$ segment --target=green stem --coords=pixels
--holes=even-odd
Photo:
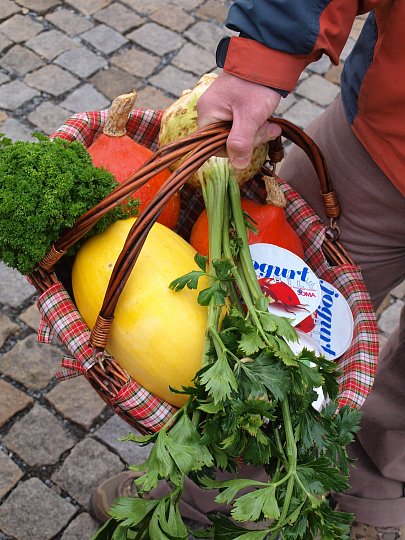
[[[290,504],[296,479],[297,453],[297,448],[294,435],[288,400],[286,397],[281,403],[281,407],[283,416],[286,440],[286,451],[288,462],[288,471],[291,475],[289,478],[282,510],[279,519],[279,523],[283,522],[288,514]]]
[[[232,273],[241,296],[247,308],[248,312],[265,343],[269,344],[267,335],[262,326],[252,299],[250,287],[247,285],[250,280],[247,276],[240,273],[236,264],[234,262],[232,270]],[[230,248],[229,236],[224,235],[223,247],[224,255],[227,258],[233,260],[231,246]],[[257,282],[256,274],[255,276],[256,282]]]
[[[233,261],[233,256],[231,252],[229,241],[229,230],[230,226],[229,217],[229,202],[228,197],[225,197],[224,208],[223,236],[222,244],[225,257]],[[241,312],[243,311],[243,307],[233,281],[230,281],[228,285],[228,290],[229,292],[231,305],[235,306]]]
[[[229,349],[227,349],[222,340],[219,333],[216,328],[212,327],[209,331],[213,338],[214,344],[216,351],[231,357],[234,359],[235,363],[239,363],[240,362],[239,358],[232,353]]]
[[[280,433],[278,427],[277,429],[276,427],[275,432],[276,443],[281,456],[281,458],[285,463],[287,460],[287,459],[285,455],[281,440]]]
[[[251,258],[248,241],[248,235],[242,208],[241,206],[240,191],[235,175],[231,171],[229,182],[228,191],[235,225],[238,236],[242,241],[242,245],[240,248],[240,259],[246,278],[248,285],[254,300],[257,300],[262,294],[262,293]]]
[[[208,221],[209,249],[209,257],[208,274],[212,276],[211,280],[215,280],[216,272],[212,262],[222,257],[222,234],[224,218],[224,204],[226,200],[226,195],[229,175],[228,170],[221,162],[212,158],[201,168],[200,177],[201,185],[207,213]],[[209,361],[208,353],[211,346],[211,341],[209,331],[210,328],[218,328],[222,309],[222,307],[211,302],[208,308],[208,317],[202,364],[206,366]]]

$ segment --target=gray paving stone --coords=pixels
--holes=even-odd
[[[113,66],[108,69],[99,71],[89,80],[96,88],[112,101],[116,97],[121,94],[130,92],[137,88],[139,88],[141,84],[141,80],[127,72]]]
[[[194,25],[183,34],[197,45],[202,47],[214,55],[219,41],[223,37],[231,33],[225,29],[211,22],[201,21]]]
[[[0,111],[0,125],[1,125],[7,120],[8,116],[5,112],[6,111]]]
[[[8,38],[13,42],[18,43],[25,41],[35,36],[44,29],[40,23],[33,21],[30,17],[17,14],[0,24],[0,33],[4,34]]]
[[[0,73],[0,85],[1,85],[9,81],[10,79],[11,78],[3,73]]]
[[[35,140],[32,136],[32,130],[24,124],[15,118],[9,117],[2,125],[2,133],[5,133],[7,137],[14,141],[28,141],[32,142]]]
[[[169,65],[157,74],[157,75],[150,77],[150,82],[154,85],[177,97],[180,96],[185,89],[191,88],[195,85],[199,78],[199,77],[183,71],[173,66]]]
[[[23,475],[23,473],[19,467],[2,451],[0,451],[0,469],[1,473],[0,478],[0,500],[13,488]]]
[[[18,271],[7,266],[2,262],[0,262],[0,302],[3,303],[8,304],[15,308],[32,296],[36,291],[34,287],[28,283],[27,279],[18,272]]]
[[[380,333],[378,337],[379,345],[379,350],[381,351],[382,349],[388,341],[388,339],[386,335]]]
[[[283,115],[297,100],[294,94],[290,93],[287,97],[281,99],[278,106],[276,110],[276,114],[279,115]]]
[[[285,117],[287,119],[301,127],[305,128],[316,118],[322,113],[324,109],[312,103],[305,99],[300,99],[286,112]]]
[[[350,33],[350,37],[356,40],[359,36],[364,25],[364,19],[360,17],[357,17],[354,22]]]
[[[325,107],[332,103],[340,91],[340,87],[328,81],[318,74],[314,74],[298,85],[296,89],[296,94],[316,102],[319,105]]]
[[[0,364],[0,372],[23,384],[26,388],[39,390],[47,386],[53,378],[55,371],[59,368],[61,355],[60,351],[52,345],[39,344],[34,335],[30,335],[22,341],[18,342],[11,350],[3,354]]]
[[[376,316],[378,321],[379,319],[379,318],[384,311],[388,308],[392,301],[392,297],[388,294],[383,300],[378,307],[376,311]]]
[[[71,116],[71,112],[56,105],[51,102],[44,102],[38,106],[35,110],[28,115],[27,119],[44,133],[48,135],[52,134],[55,131]],[[35,312],[37,313],[39,318],[38,310],[34,307]]]
[[[308,78],[311,74],[311,72],[306,68],[300,75],[297,84],[298,84],[302,82]]]
[[[33,399],[4,380],[0,380],[0,426],[2,426],[10,420],[13,416],[33,403]]]
[[[148,23],[130,33],[127,37],[142,47],[151,51],[160,56],[180,48],[184,44],[184,39],[178,34],[155,23]]]
[[[118,49],[126,43],[128,40],[115,30],[105,25],[101,24],[88,31],[81,34],[81,38],[105,54],[110,54]]]
[[[55,464],[63,453],[69,449],[75,444],[75,440],[67,433],[60,422],[47,410],[43,407],[36,404],[24,417],[13,425],[5,437],[3,437],[3,442],[9,450],[13,451],[18,455],[30,466],[35,466]]]
[[[20,320],[25,324],[35,331],[37,331],[40,321],[41,318],[38,310],[35,304],[33,304],[22,313],[19,317]]]
[[[113,28],[119,32],[124,33],[143,24],[143,19],[125,6],[118,3],[113,3],[104,9],[99,11],[94,14],[94,18],[99,21]]]
[[[399,300],[395,300],[381,315],[378,321],[378,325],[379,329],[389,335],[398,325],[401,312],[405,304],[405,302]]]
[[[159,58],[148,53],[134,49],[132,49],[125,52],[116,54],[112,57],[111,62],[113,65],[139,78],[148,78],[156,69],[160,62]]]
[[[42,14],[46,13],[48,10],[57,6],[61,3],[59,0],[16,0],[21,6],[37,13]]]
[[[171,0],[172,4],[176,5],[188,10],[191,10],[201,5],[204,1],[205,0]]]
[[[165,95],[162,91],[151,86],[147,86],[138,92],[136,105],[140,108],[157,110],[160,109],[164,109],[172,103],[174,100]]]
[[[210,53],[202,48],[187,42],[172,60],[172,64],[185,71],[189,71],[200,76],[204,73],[211,71],[216,68],[215,57]]]
[[[350,38],[349,38],[346,43],[340,55],[340,59],[341,61],[345,61],[347,59],[351,52],[356,42],[354,39]]]
[[[8,318],[7,316],[0,312],[0,348],[4,343],[10,336],[16,335],[19,331],[19,326]]]
[[[21,8],[14,1],[8,0],[0,0],[0,20],[6,19],[15,14],[21,11]]]
[[[154,22],[163,26],[167,27],[172,30],[178,32],[182,32],[192,24],[196,21],[191,15],[187,14],[184,10],[177,6],[170,6],[170,8],[163,6],[154,12],[150,15],[150,19]]]
[[[40,94],[19,80],[15,80],[8,83],[3,84],[0,88],[0,108],[3,108],[7,110],[14,110],[20,107],[33,98]]]
[[[228,12],[228,6],[224,3],[217,0],[208,0],[196,10],[196,15],[202,19],[215,20],[224,25]]]
[[[37,478],[30,478],[16,487],[0,508],[0,528],[5,534],[9,534],[17,540],[50,540],[64,528],[77,511],[74,506],[48,488]]]
[[[99,110],[109,107],[110,101],[108,100],[90,84],[86,84],[81,86],[70,94],[65,100],[60,103],[60,106],[75,113],[88,111]]]
[[[91,15],[109,5],[113,0],[69,0],[66,2],[86,15]]]
[[[83,540],[90,539],[99,528],[99,524],[87,513],[82,513],[74,519],[69,525],[62,535],[61,540]]]
[[[323,55],[318,61],[311,63],[308,67],[309,70],[320,75],[324,74],[332,67],[332,63],[327,55]]]
[[[119,439],[131,433],[139,434],[136,430],[129,425],[117,415],[114,415],[94,433],[95,437],[115,451],[122,459],[127,464],[140,464],[144,462],[149,455],[152,446],[150,445],[142,447],[132,442],[122,442]]]
[[[64,32],[70,36],[74,36],[84,32],[88,30],[94,26],[94,23],[86,18],[71,11],[67,9],[62,9],[49,14],[46,17],[46,21],[47,20]]]
[[[0,52],[1,52],[11,46],[13,42],[0,33]]]
[[[341,76],[343,69],[344,64],[345,63],[341,62],[336,66],[332,66],[329,71],[325,74],[325,79],[335,84],[336,84],[340,85],[341,77]]]
[[[77,500],[84,508],[89,508],[89,501],[92,490],[102,481],[109,476],[116,474],[122,471],[124,467],[120,459],[103,445],[93,439],[85,439],[75,446],[64,462],[61,468],[53,474],[52,479],[55,482]]]
[[[391,295],[397,298],[405,300],[405,279],[402,283],[397,286],[391,291]]]
[[[59,412],[65,417],[87,429],[89,429],[94,421],[106,407],[104,401],[99,397],[97,393],[83,377],[77,377],[77,378],[65,381],[58,384],[47,394],[46,398],[55,408]]]
[[[70,73],[60,67],[51,64],[47,64],[38,70],[27,75],[24,80],[29,86],[45,92],[54,96],[60,96],[78,85],[80,81]]]
[[[99,70],[107,66],[107,62],[105,59],[94,53],[87,48],[82,46],[73,50],[67,51],[60,55],[55,61],[55,63],[68,70],[81,78],[87,78],[89,77]]]
[[[44,65],[43,60],[36,54],[32,51],[18,44],[8,50],[0,60],[0,65],[7,70],[12,71],[20,75],[24,75]]]
[[[149,15],[161,7],[167,5],[167,0],[122,0],[122,2],[139,13],[142,14]],[[189,1],[192,2],[192,0]],[[172,3],[174,2],[169,2]]]
[[[75,41],[68,37],[58,30],[49,30],[39,34],[33,38],[26,41],[26,46],[30,48],[40,55],[48,60],[52,60],[64,52],[78,47],[80,45]]]

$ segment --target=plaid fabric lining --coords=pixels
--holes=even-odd
[[[93,350],[89,345],[90,331],[61,283],[54,285],[39,297],[37,304],[38,309],[42,317],[42,323],[39,329],[38,339],[42,342],[48,342],[51,328],[53,334],[62,342],[74,358],[63,357],[62,362],[62,369],[55,374],[62,380],[85,374],[94,365]],[[120,390],[114,399],[110,399],[110,406],[115,410],[120,409],[128,413],[140,424],[153,431],[157,431],[166,424],[175,412],[176,408],[155,396],[128,377],[128,381]]]
[[[378,329],[372,304],[359,269],[354,266],[343,265],[330,267],[321,249],[325,235],[325,226],[318,217],[299,195],[287,184],[281,183],[287,199],[287,219],[300,236],[304,247],[306,261],[319,277],[334,285],[346,298],[352,310],[355,325],[353,341],[349,349],[338,361],[342,371],[340,379],[339,404],[360,407],[370,391],[375,375],[378,351]],[[172,406],[160,400],[148,392],[131,379],[111,404],[114,407],[120,407],[127,411],[142,424],[156,431],[163,425],[162,418],[169,419],[175,410]],[[107,110],[76,114],[72,117],[51,136],[80,141],[88,147],[101,132],[107,115]],[[156,151],[162,111],[157,111],[136,109],[131,113],[127,126],[127,134],[142,144]],[[188,240],[194,222],[204,206],[200,191],[186,185],[181,189],[182,207],[179,221],[176,231]],[[242,194],[247,197],[263,201],[263,185],[254,179],[243,186]],[[58,319],[61,315],[54,306],[55,314],[49,321],[49,310],[46,320],[50,322],[41,329],[42,339],[49,339],[50,332],[58,325]],[[49,299],[53,294],[51,288],[43,297]],[[89,336],[88,328],[83,335]],[[77,365],[73,363],[73,369],[78,369]],[[62,333],[62,341],[66,336]]]
[[[49,137],[52,138],[56,137],[71,141],[76,140],[81,141],[87,148],[101,134],[108,114],[107,110],[79,113],[74,115],[70,118],[55,132]],[[135,109],[130,116],[127,125],[127,134],[137,142],[155,151],[158,145],[158,137],[160,122],[162,115],[162,111],[147,110]]]

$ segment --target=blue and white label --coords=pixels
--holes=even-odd
[[[340,292],[333,286],[323,280],[319,280],[322,295],[321,300],[316,311],[312,316],[313,320],[313,328],[308,334],[317,345],[320,353],[328,359],[333,360],[341,356],[350,346],[352,341],[354,324],[352,313],[350,308],[346,300]]]
[[[269,311],[274,314],[285,317],[290,319],[293,326],[297,325],[301,321],[316,310],[319,304],[321,297],[320,287],[318,278],[304,260],[288,250],[271,244],[257,243],[249,246],[256,274],[262,290],[270,300]]]

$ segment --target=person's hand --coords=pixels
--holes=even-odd
[[[199,128],[220,121],[232,121],[232,127],[227,140],[227,154],[234,167],[242,169],[248,166],[254,148],[277,137],[281,132],[280,127],[267,121],[277,108],[281,98],[280,94],[269,88],[259,84],[253,83],[227,73],[223,72],[214,81],[199,99],[197,103],[198,123]]]

